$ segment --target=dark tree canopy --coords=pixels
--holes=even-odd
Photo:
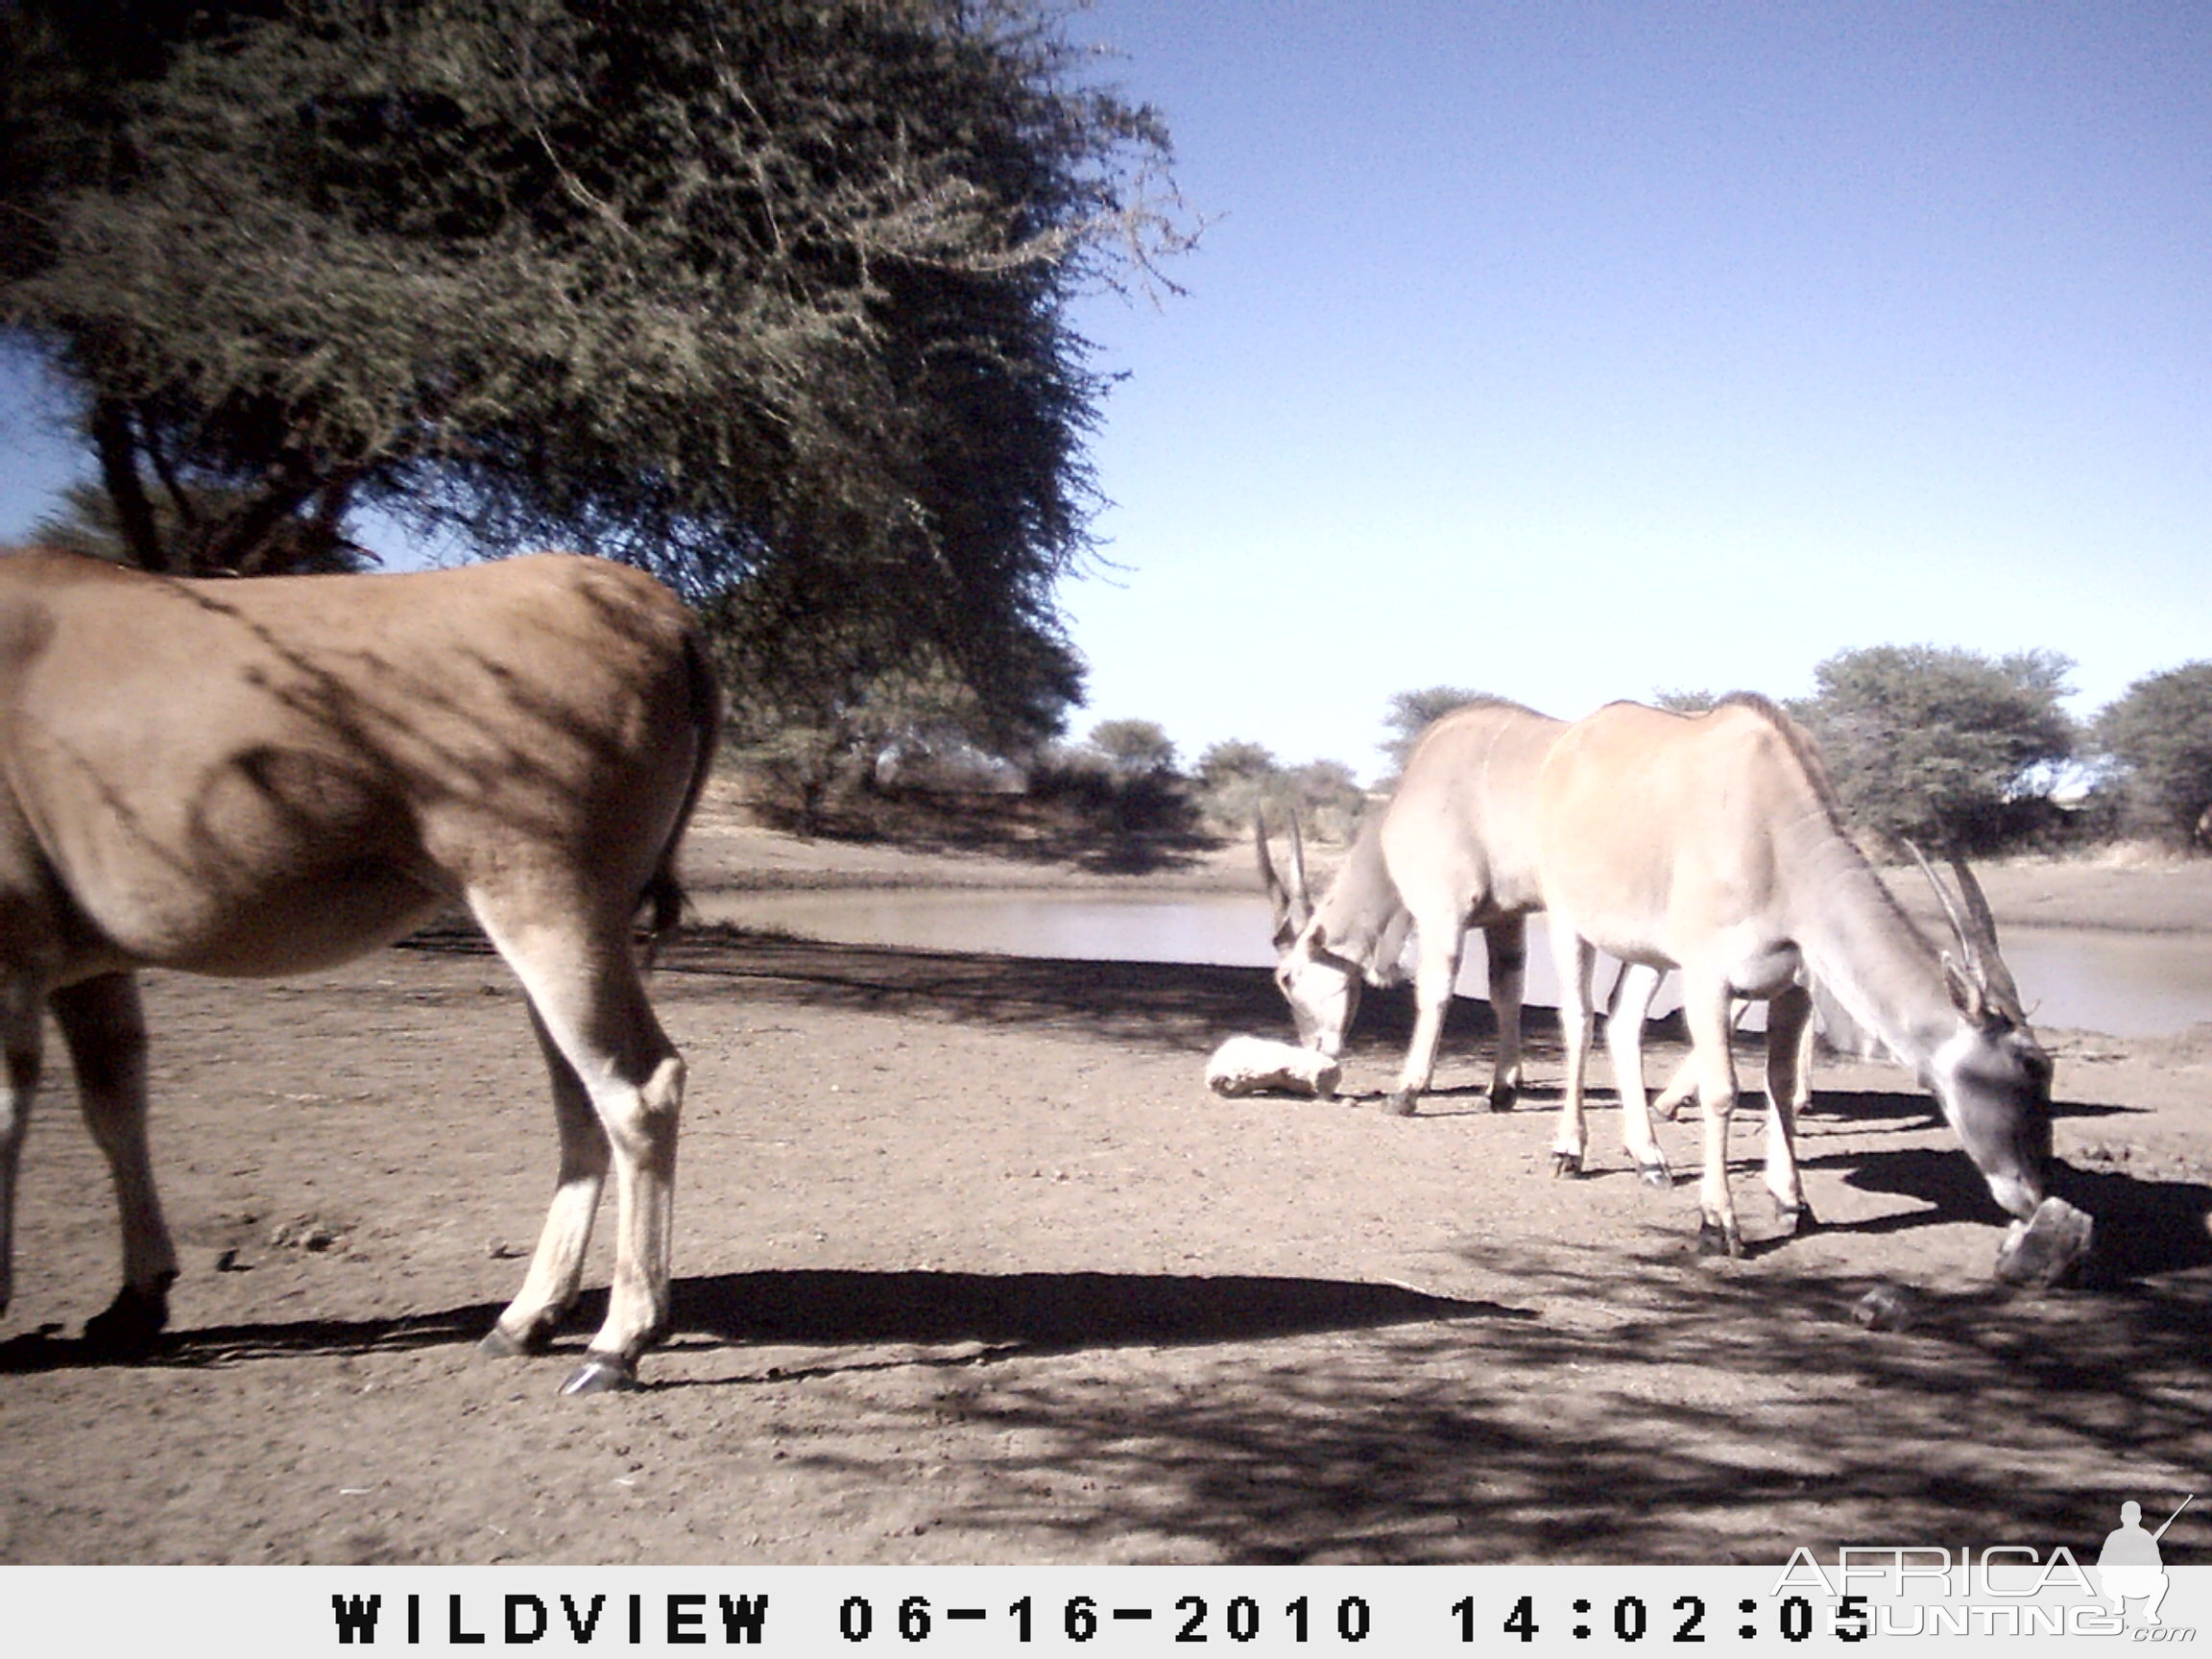
[[[34,544],[125,564],[136,563],[112,496],[98,483],[78,482],[63,489],[59,509],[42,517],[32,528],[30,540]],[[304,574],[358,572],[372,568],[379,561],[370,550],[298,517],[287,517],[273,527],[268,537],[268,565],[274,568]],[[187,532],[188,524],[176,500],[163,493],[151,503],[155,525],[165,545],[176,545]],[[195,522],[212,521],[229,511],[232,504],[204,491],[187,488],[180,498]]]
[[[1791,709],[1819,741],[1841,801],[1857,826],[1891,840],[1910,839],[1961,852],[1990,849],[2016,830],[2023,805],[2047,796],[2056,768],[2073,751],[2073,725],[2060,705],[2072,661],[2039,650],[1994,659],[1962,649],[1887,645],[1840,653],[1815,666],[1816,696]]]
[[[2199,661],[2138,680],[2098,717],[2097,741],[2120,765],[2119,792],[2128,819],[2136,827],[2177,845],[2212,840],[2212,661]]]
[[[529,544],[581,545],[648,566],[698,599],[781,570],[767,615],[866,644],[850,670],[880,671],[884,632],[845,627],[853,612],[897,615],[899,637],[930,641],[974,682],[1059,636],[1052,586],[1084,554],[1094,493],[1081,449],[1105,386],[1065,309],[1086,288],[1139,279],[1181,241],[1161,179],[1167,139],[1150,111],[1083,79],[1084,55],[1028,0],[11,0],[0,12],[0,322],[45,348],[82,396],[85,434],[137,562],[163,569],[272,569],[369,505],[492,554]]]

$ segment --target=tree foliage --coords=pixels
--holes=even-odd
[[[2034,651],[1993,659],[1963,649],[1887,645],[1840,653],[1815,666],[1815,697],[1791,709],[1818,740],[1843,805],[1857,826],[1885,838],[1915,840],[1963,852],[1986,850],[2005,840],[2047,798],[2057,768],[2074,751],[2073,726],[2060,705],[2072,662],[2054,653]]]
[[[112,497],[97,483],[78,482],[63,489],[60,509],[44,516],[33,525],[30,538],[33,544],[125,564],[136,564]],[[297,518],[284,518],[269,532],[271,562],[279,567],[301,573],[343,573],[366,570],[378,562],[374,554],[340,535],[324,534],[314,525]],[[187,533],[187,524],[177,501],[165,496],[152,503],[157,532],[172,544]],[[198,521],[213,520],[235,508],[204,490],[187,489],[182,503]]]
[[[1430,725],[1456,708],[1483,700],[1485,693],[1462,687],[1438,685],[1392,694],[1383,722],[1388,737],[1378,746],[1389,759],[1394,772],[1402,770],[1415,741]]]
[[[1059,640],[1052,585],[1084,554],[1094,489],[1080,449],[1105,385],[1065,313],[1077,292],[1140,279],[1181,240],[1161,178],[1167,138],[1152,112],[1083,79],[1083,54],[1025,0],[12,0],[0,14],[0,321],[46,348],[82,395],[85,432],[133,557],[151,568],[270,570],[372,505],[491,553],[532,542],[582,545],[642,565],[701,598],[780,569],[793,572],[759,615],[837,637],[854,612],[895,616],[989,696],[1007,660]],[[889,667],[879,650],[843,652],[855,671]]]
[[[2096,741],[2120,764],[2119,793],[2128,821],[2158,837],[2183,846],[2205,838],[2205,818],[2212,810],[2212,661],[2198,661],[2139,680],[2101,713],[2096,726]]]
[[[1295,766],[1283,765],[1266,746],[1249,740],[1232,739],[1212,744],[1201,756],[1193,773],[1201,816],[1219,832],[1235,836],[1248,833],[1256,817],[1262,817],[1281,830],[1295,816],[1304,833],[1323,840],[1349,841],[1366,799],[1348,765],[1332,759],[1317,759]]]
[[[1195,777],[1202,786],[1212,789],[1223,787],[1239,781],[1270,779],[1279,774],[1282,767],[1270,749],[1257,742],[1239,739],[1227,739],[1211,744],[1201,755],[1195,769]]]
[[[1099,722],[1093,727],[1086,739],[1090,748],[1101,757],[1112,773],[1124,778],[1168,777],[1178,770],[1175,746],[1160,724],[1148,720],[1122,718]]]
[[[1366,805],[1366,797],[1348,764],[1329,758],[1319,758],[1289,769],[1285,775],[1288,796],[1310,832],[1320,839],[1343,843],[1351,841]]]
[[[728,741],[780,781],[798,804],[800,823],[812,826],[832,791],[848,786],[867,786],[887,756],[972,750],[998,757],[1020,757],[1041,748],[1063,729],[1067,709],[1081,699],[1081,661],[1056,629],[1022,627],[995,644],[992,675],[983,688],[961,661],[927,635],[909,634],[897,614],[867,605],[839,605],[818,592],[816,574],[794,563],[766,566],[704,607],[709,635],[731,702]]]

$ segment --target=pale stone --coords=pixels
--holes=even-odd
[[[1228,1096],[1271,1092],[1324,1097],[1333,1095],[1342,1073],[1337,1062],[1314,1050],[1282,1042],[1245,1036],[1229,1038],[1211,1057],[1206,1068],[1206,1083],[1214,1092]]]

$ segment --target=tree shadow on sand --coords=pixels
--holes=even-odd
[[[2093,1551],[2125,1500],[2149,1501],[2212,1460],[2204,1357],[2212,1340],[2212,1281],[2204,1240],[2212,1189],[2064,1170],[2061,1185],[2098,1205],[2099,1246],[2150,1276],[2056,1294],[1929,1286],[1906,1330],[1863,1330],[1852,1316],[1871,1279],[1811,1270],[1789,1249],[1750,1262],[1699,1262],[1671,1230],[1654,1226],[1609,1244],[1460,1244],[1456,1255],[1476,1294],[1436,1296],[1382,1283],[1284,1277],[820,1271],[733,1273],[678,1280],[671,1349],[690,1372],[648,1390],[809,1387],[817,1379],[938,1368],[943,1384],[854,1398],[848,1431],[793,1455],[793,1473],[834,1480],[896,1479],[916,1441],[953,1425],[971,1461],[929,1522],[961,1527],[987,1560],[993,1539],[1062,1538],[1067,1559],[1144,1558],[1242,1562],[1781,1561],[1800,1544],[1830,1557],[1838,1543],[2030,1543]],[[155,1365],[197,1368],[473,1344],[499,1310],[484,1302],[398,1318],[243,1324],[178,1332]],[[1901,1147],[1858,1161],[1854,1179],[1926,1200],[1930,1224],[1980,1213],[1965,1161]],[[0,1345],[0,1373],[101,1364],[73,1341],[47,1334]],[[779,1365],[737,1376],[698,1377],[701,1352],[774,1347]],[[2189,1514],[2169,1540],[2178,1559],[2212,1551],[2212,1527]],[[573,1353],[605,1305],[589,1296],[558,1348]]]
[[[1035,1369],[975,1386],[959,1407],[1001,1445],[1035,1448],[994,1467],[987,1496],[970,1497],[942,1519],[984,1532],[1057,1528],[1077,1559],[1129,1535],[1156,1540],[1163,1558],[1246,1562],[1664,1561],[1780,1563],[1798,1545],[2030,1540],[2094,1551],[2122,1502],[2187,1479],[2212,1450],[2201,1382],[2212,1290],[2201,1279],[2111,1293],[2024,1296],[1994,1288],[1927,1298],[1910,1331],[1864,1331],[1850,1316],[1867,1283],[1767,1269],[1693,1267],[1672,1247],[1467,1253],[1470,1262],[1508,1279],[1543,1319],[1383,1328],[1369,1340],[1245,1356],[1217,1384],[1157,1385]],[[2212,1528],[2199,1522],[2177,1550],[2212,1546]]]
[[[757,932],[727,924],[690,925],[656,957],[655,1002],[725,1001],[733,990],[749,1003],[869,1012],[998,1026],[1078,1029],[1118,1041],[1187,1051],[1244,1032],[1292,1038],[1291,1018],[1268,970],[1222,965],[1026,957],[902,947],[828,943]],[[1402,1050],[1411,1036],[1413,1014],[1410,990],[1400,987],[1369,994],[1350,1044],[1355,1053]],[[1461,1053],[1496,1039],[1496,1020],[1486,1000],[1455,996],[1443,1030],[1449,1052]],[[465,918],[449,917],[402,942],[406,949],[449,955],[491,956],[491,947]],[[1559,1031],[1555,1010],[1530,1007],[1524,1015],[1525,1040],[1533,1058],[1556,1059]]]

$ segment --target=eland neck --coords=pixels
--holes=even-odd
[[[1373,814],[1362,828],[1342,869],[1314,910],[1312,924],[1322,931],[1328,950],[1367,970],[1387,966],[1374,959],[1394,920],[1403,913],[1404,906],[1381,852],[1380,814]]]
[[[1818,832],[1801,835],[1783,860],[1791,904],[1791,928],[1808,971],[1856,1020],[1878,1036],[1897,1059],[1925,1076],[1939,1048],[1959,1033],[1962,1022],[1951,999],[1937,950],[1905,914],[1871,866],[1841,834],[1823,825]]]

